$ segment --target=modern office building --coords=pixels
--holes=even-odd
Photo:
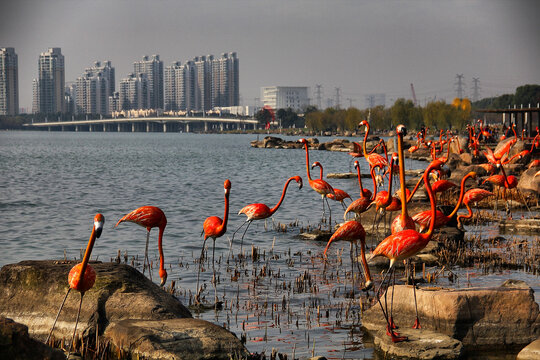
[[[152,55],[152,57],[144,56],[142,60],[134,63],[134,74],[145,74],[148,82],[148,90],[150,94],[150,108],[155,109],[164,109],[164,80],[163,61],[159,60],[159,55]]]
[[[65,90],[65,100],[64,98],[65,106],[65,112],[69,114],[76,114],[76,105],[77,87],[77,83],[75,82],[68,82],[70,83],[66,83]]]
[[[0,48],[0,115],[14,115],[18,114],[19,110],[18,74],[18,58],[13,47],[9,47],[7,48]]]
[[[49,48],[47,52],[41,53],[38,62],[39,72],[38,70],[39,79],[38,84],[39,88],[38,93],[39,113],[52,114],[64,112],[65,71],[64,58],[60,48]]]
[[[120,110],[145,109],[151,109],[151,101],[149,87],[149,81],[144,73],[135,74],[131,73],[125,78],[120,81],[119,92]]]
[[[115,72],[110,61],[101,62],[97,61],[94,66],[86,69],[84,74],[76,80],[77,87],[76,102],[76,113],[81,114],[94,114],[109,115],[109,96],[113,95],[115,88],[114,82],[115,76]]]
[[[213,55],[199,56],[185,63],[175,62],[165,69],[165,110],[200,111],[209,111],[215,108],[239,105],[239,63],[235,52],[222,54],[222,58],[216,59]]]
[[[261,87],[261,95],[264,106],[268,106],[275,110],[282,109],[286,109],[290,108],[296,111],[303,111],[309,104],[308,91],[308,87],[298,87],[276,86]]]
[[[110,96],[109,97],[109,114],[111,114],[113,113],[121,110],[120,101],[120,97],[119,92],[115,92]]]

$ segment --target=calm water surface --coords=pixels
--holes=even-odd
[[[145,229],[126,222],[114,230],[114,224],[126,213],[142,205],[156,205],[165,211],[168,221],[163,242],[169,285],[174,279],[178,295],[185,304],[189,303],[190,293],[194,292],[198,266],[194,261],[200,254],[202,242],[201,232],[204,219],[210,215],[224,216],[223,181],[231,179],[230,217],[227,235],[216,242],[217,269],[220,277],[219,292],[228,309],[217,314],[211,311],[198,316],[227,327],[237,334],[246,336],[248,351],[270,353],[273,348],[297,356],[323,355],[329,358],[374,358],[373,351],[361,333],[360,301],[351,302],[343,297],[348,285],[322,281],[315,290],[294,289],[295,280],[309,276],[315,282],[323,277],[320,257],[325,244],[301,240],[296,237],[302,227],[317,226],[321,216],[321,199],[307,185],[304,150],[262,149],[250,148],[250,141],[257,139],[257,135],[215,135],[153,133],[1,132],[0,137],[0,213],[2,220],[0,231],[0,266],[28,259],[44,259],[79,258],[87,243],[95,213],[102,212],[106,220],[105,228],[92,253],[92,258],[110,262],[120,249],[130,259],[144,255]],[[246,220],[244,215],[237,215],[238,210],[250,203],[263,202],[271,207],[278,201],[286,178],[301,175],[305,186],[300,190],[292,183],[283,204],[271,221],[253,222],[244,240],[244,248],[258,247],[263,256],[256,262],[226,263],[231,233]],[[462,273],[469,272],[472,285],[498,285],[509,277],[526,280],[538,292],[540,286],[538,276],[515,271],[478,277],[474,270],[462,269]],[[310,150],[310,162],[321,161],[325,172],[349,172],[349,156],[345,153]],[[331,180],[332,186],[345,190],[356,199],[358,191],[356,179]],[[348,270],[348,244],[341,244],[344,250],[343,265],[331,264],[337,276]],[[202,282],[207,284],[206,298],[212,299],[211,268],[201,274]],[[157,231],[152,230],[150,245],[151,259],[157,263]],[[273,223],[298,224],[281,233],[273,229]],[[408,169],[420,168],[426,164],[406,160]],[[340,204],[332,203],[336,220],[342,216]],[[259,282],[254,280],[254,275],[261,272],[272,273]],[[362,160],[363,173],[368,169]],[[154,282],[159,277],[154,270]],[[371,181],[364,185],[371,189]],[[292,289],[283,288],[292,283]]]

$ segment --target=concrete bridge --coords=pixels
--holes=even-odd
[[[85,120],[59,121],[34,122],[23,125],[24,126],[37,129],[44,129],[60,131],[87,131],[94,132],[98,131],[109,132],[181,132],[203,131],[205,132],[212,131],[239,130],[256,129],[258,121],[254,119],[227,118],[215,117],[135,117],[131,118],[109,118]]]

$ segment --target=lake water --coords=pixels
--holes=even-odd
[[[348,270],[348,244],[341,244],[344,250],[343,265],[331,264],[333,275],[323,274],[321,256],[325,244],[297,239],[300,229],[319,224],[322,211],[320,196],[310,189],[306,179],[305,150],[263,149],[251,148],[250,143],[258,135],[214,135],[161,133],[0,132],[0,213],[2,220],[0,231],[0,266],[28,259],[78,259],[86,246],[95,213],[102,212],[106,220],[105,227],[93,250],[92,259],[110,261],[119,251],[128,253],[128,264],[133,257],[143,258],[146,230],[127,222],[114,229],[115,223],[127,212],[144,205],[156,205],[166,213],[168,221],[163,244],[169,285],[174,279],[178,296],[186,305],[195,289],[198,266],[194,259],[199,257],[202,244],[201,230],[205,218],[214,215],[222,217],[224,208],[223,181],[228,178],[232,182],[229,225],[226,236],[216,241],[217,270],[220,278],[218,293],[225,301],[226,310],[216,313],[210,311],[196,316],[224,325],[239,336],[246,336],[248,351],[270,353],[272,348],[301,357],[323,355],[329,358],[374,358],[373,350],[365,341],[361,332],[360,299],[352,302],[343,296],[348,287],[337,279]],[[236,214],[246,204],[262,202],[271,207],[278,201],[286,178],[299,174],[304,179],[304,188],[299,190],[293,181],[290,186],[283,204],[272,220],[253,222],[244,240],[244,249],[249,251],[249,261],[226,261],[231,233],[244,222],[246,216]],[[325,172],[349,172],[349,156],[345,153],[310,150],[310,162],[321,161]],[[510,277],[524,279],[537,290],[540,286],[538,276],[514,271],[471,278],[477,284],[497,284]],[[345,190],[355,199],[358,195],[357,179],[328,180],[335,187]],[[152,230],[149,249],[152,262],[158,263],[157,230]],[[206,263],[201,279],[207,285],[206,298],[212,300],[211,269]],[[407,169],[420,168],[426,164],[407,160]],[[342,213],[340,204],[331,203],[337,221]],[[263,255],[255,261],[251,257],[252,244]],[[275,231],[274,224],[287,224],[287,232]],[[367,166],[362,159],[362,172],[367,173]],[[236,239],[232,252],[239,252]],[[371,181],[365,181],[365,187],[371,189]],[[160,281],[155,269],[153,281]],[[310,282],[318,286],[304,288]],[[318,169],[312,174],[318,178]]]

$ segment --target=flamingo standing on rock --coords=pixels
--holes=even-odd
[[[327,194],[327,196],[326,197],[330,199],[335,201],[340,202],[345,211],[346,207],[343,201],[347,198],[351,199],[350,195],[345,191],[340,189],[334,188],[334,194]],[[317,161],[312,164],[311,168],[318,167],[320,168],[320,174],[319,179],[323,179],[323,167],[321,163]]]
[[[393,342],[400,342],[408,339],[395,333],[393,320],[391,324],[391,313],[389,317],[387,306],[384,309],[380,300],[380,291],[384,283],[388,281],[385,291],[385,305],[386,303],[386,295],[389,284],[389,279],[388,275],[395,272],[394,265],[396,261],[404,260],[416,254],[424,248],[431,239],[434,228],[436,215],[436,201],[429,182],[429,173],[434,170],[440,170],[444,163],[439,160],[433,160],[423,174],[423,178],[430,201],[431,206],[432,218],[429,229],[426,233],[421,233],[415,230],[411,229],[404,230],[391,235],[384,239],[376,248],[373,252],[368,261],[378,256],[382,256],[387,257],[390,261],[390,266],[383,279],[377,292],[377,298],[387,323],[387,332]],[[418,316],[415,287],[413,283],[416,314],[416,319],[413,328],[419,328],[420,324]]]
[[[248,217],[243,224],[234,232],[232,237],[231,244],[237,231],[247,223],[247,226],[242,236],[240,251],[242,253],[242,244],[244,236],[253,220],[260,220],[265,219],[270,217],[278,210],[284,199],[289,183],[294,180],[298,183],[300,190],[303,185],[302,178],[299,176],[295,176],[288,179],[285,184],[282,192],[281,197],[276,205],[271,209],[266,205],[262,203],[256,203],[248,205],[242,208],[237,215],[244,214]]]
[[[321,179],[312,179],[310,174],[309,161],[309,153],[308,144],[306,139],[303,138],[298,141],[303,144],[305,148],[306,156],[306,168],[308,180],[310,187],[315,191],[320,194],[323,202],[323,220],[325,216],[325,208],[324,204],[327,194],[334,194],[333,187],[325,181]],[[331,211],[327,200],[326,200],[330,215],[331,220]]]
[[[53,332],[54,328],[68,295],[72,289],[79,291],[81,295],[73,335],[69,346],[68,355],[68,359],[74,339],[82,305],[83,297],[87,291],[91,289],[94,285],[96,277],[96,271],[88,264],[93,247],[96,239],[99,238],[102,232],[104,221],[104,215],[97,213],[94,218],[94,223],[87,247],[82,262],[74,266],[70,271],[68,277],[68,281],[69,287],[65,296],[61,304],[50,332],[45,342],[47,344]]]
[[[358,161],[355,161],[354,166],[357,170],[357,174],[359,183],[360,193],[360,198],[356,199],[349,205],[345,211],[344,216],[344,220],[347,220],[347,213],[353,212],[359,217],[363,212],[367,211],[368,208],[372,201],[372,193],[367,189],[363,189],[360,170],[360,165]],[[374,187],[375,195],[377,190],[376,182],[374,178],[373,169],[371,170]]]
[[[166,283],[167,273],[164,267],[164,258],[162,246],[163,233],[167,224],[167,220],[165,214],[160,208],[153,206],[144,206],[134,210],[123,217],[116,223],[115,228],[122,222],[131,222],[137,224],[146,228],[147,230],[146,246],[145,251],[145,260],[148,265],[150,277],[151,280],[150,263],[148,257],[148,249],[150,232],[152,228],[157,227],[159,228],[158,242],[158,246],[160,257],[160,262],[159,275],[161,279],[160,287]],[[143,275],[145,270],[146,265],[143,261]]]
[[[199,269],[197,279],[196,295],[195,299],[198,304],[200,302],[199,279],[206,241],[208,238],[212,238],[213,242],[212,257],[212,264],[213,274],[212,283],[214,288],[215,300],[215,309],[217,309],[218,301],[216,283],[216,277],[214,257],[215,253],[215,242],[217,238],[223,236],[227,229],[229,209],[229,198],[231,186],[230,180],[226,179],[224,183],[225,205],[223,220],[216,216],[211,216],[206,218],[203,224],[204,239],[199,264]]]

